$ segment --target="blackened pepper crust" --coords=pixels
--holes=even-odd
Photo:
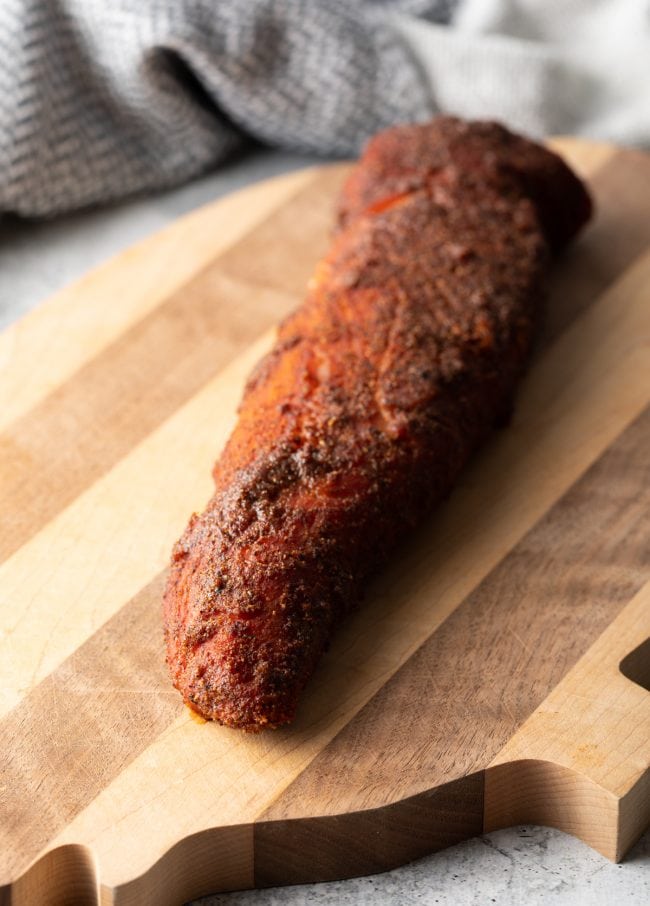
[[[449,491],[470,455],[510,409],[514,387],[528,356],[550,252],[566,243],[590,215],[590,201],[582,184],[556,155],[495,125],[442,118],[426,125],[397,127],[374,138],[342,193],[338,234],[312,280],[305,303],[282,324],[275,347],[257,366],[247,385],[236,426],[214,471],[215,492],[204,513],[193,518],[174,550],[164,607],[168,662],[174,683],[187,703],[206,718],[250,731],[287,724],[294,718],[299,697],[338,623],[359,599],[364,582],[406,532]]]

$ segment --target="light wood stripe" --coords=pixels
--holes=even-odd
[[[647,582],[627,605],[624,612],[612,622],[576,666],[558,683],[531,717],[497,754],[491,764],[495,766],[519,759],[530,758],[549,760],[590,777],[597,783],[621,796],[625,795],[650,766],[650,697],[644,689],[623,676],[619,666],[624,657],[650,636],[650,582]],[[603,747],[613,716],[620,733],[619,763],[604,758]],[[650,570],[646,534],[642,537],[645,571]],[[568,749],[564,743],[568,737],[575,741]],[[639,492],[647,495],[650,481]],[[626,558],[626,569],[632,570],[631,559]],[[650,520],[650,507],[643,516]],[[650,467],[646,456],[646,468],[650,473]],[[625,711],[621,706],[625,697]]]
[[[12,520],[0,526],[0,561],[7,558],[138,444],[220,371],[248,336],[272,325],[276,313],[287,313],[293,305],[293,297],[267,291],[250,300],[250,289],[216,278],[194,311],[199,321],[183,316],[188,289],[161,305],[150,318],[145,319],[85,367],[71,381],[41,403],[0,438],[0,457],[4,465],[0,477],[0,496],[13,515]],[[236,308],[229,316],[229,330],[219,331],[219,322],[225,319],[217,298]],[[268,312],[264,319],[256,309],[260,304]]]
[[[518,823],[524,811],[528,820],[551,825],[576,835],[610,858],[619,860],[640,835],[650,819],[650,697],[647,691],[622,675],[619,665],[625,656],[650,637],[650,585],[649,581],[528,719],[496,755],[486,775],[485,828],[489,830]],[[611,833],[620,821],[620,809],[628,810],[624,837]],[[649,568],[647,532],[643,538],[646,572]],[[531,765],[522,772],[522,761]],[[645,448],[647,460],[650,438]],[[650,486],[646,480],[645,493]]]
[[[212,491],[211,466],[216,452],[230,433],[242,386],[251,367],[270,343],[269,336],[251,348],[101,479],[0,566],[0,661],[11,681],[0,686],[0,715],[18,704],[22,696],[45,677],[167,565],[171,546],[182,530],[192,509],[202,507]]]
[[[549,140],[548,145],[563,156],[582,179],[592,182],[595,174],[599,170],[619,152],[616,146],[608,143],[590,142],[579,143],[579,153],[577,153],[576,139],[569,136],[556,136]]]
[[[14,740],[12,761],[3,767],[2,783],[11,790],[11,797],[18,807],[4,812],[0,828],[0,848],[6,858],[13,853],[13,870],[20,873],[42,847],[144,749],[166,730],[183,709],[182,701],[170,685],[161,651],[159,606],[165,578],[162,574],[130,602],[128,608],[114,617],[23,699],[20,705],[0,722],[0,737]],[[38,781],[39,809],[33,809],[35,777]]]
[[[650,249],[650,184],[647,156],[638,152],[625,151],[605,159],[589,186],[595,200],[595,219],[569,252],[567,258],[554,269],[550,277],[551,297],[557,302],[547,307],[539,341],[543,344],[555,338],[610,285],[614,276],[622,274]]]
[[[265,183],[262,192],[258,186],[252,186],[186,216],[129,249],[50,299],[0,334],[0,430],[36,406],[137,322],[146,316],[221,255],[317,177],[317,171],[310,169],[278,177]]]
[[[117,339],[0,436],[0,457],[4,463],[0,478],[0,496],[14,516],[9,524],[0,524],[0,561],[13,553],[35,533],[224,368],[225,364],[293,307],[309,275],[313,258],[299,254],[301,243],[305,243],[304,225],[292,224],[293,234],[285,223],[286,213],[283,207],[217,259],[197,277],[132,326]],[[263,260],[269,253],[269,235],[280,229],[298,252],[292,267],[284,268],[276,281],[280,288],[256,287],[227,276],[243,260]],[[299,203],[313,213],[307,234],[311,245],[324,240],[332,215],[318,200],[329,185],[340,180],[339,169],[332,169],[319,182],[310,182],[300,194]]]

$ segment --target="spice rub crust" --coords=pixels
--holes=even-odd
[[[396,127],[374,138],[344,188],[339,206],[338,229],[329,253],[318,266],[304,302],[280,327],[276,344],[250,376],[240,408],[238,422],[214,470],[215,492],[202,515],[194,515],[174,550],[164,605],[167,658],[174,683],[189,706],[206,718],[251,732],[292,722],[301,693],[337,625],[360,598],[366,579],[382,565],[392,548],[451,488],[473,451],[509,413],[516,383],[527,361],[543,295],[544,277],[552,252],[562,247],[590,216],[590,200],[582,184],[555,154],[496,125],[440,118],[426,125]]]

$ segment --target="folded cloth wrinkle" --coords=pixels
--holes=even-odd
[[[533,136],[570,133],[633,145],[650,145],[650,0],[379,0],[19,0],[1,0],[0,5],[0,211],[29,216],[47,216],[181,183],[223,162],[248,140],[324,156],[355,156],[370,135],[394,123],[425,120],[437,112],[497,120]]]
[[[0,56],[0,209],[34,217],[52,214],[178,183],[223,161],[248,136],[263,142],[330,156],[357,154],[367,136],[397,121],[425,119],[433,111],[429,88],[416,60],[379,5],[343,0],[140,0],[4,0],[0,6],[0,45],[7,48]]]
[[[481,75],[490,75],[492,91],[484,106],[484,116],[500,116],[503,104],[509,105],[508,123],[518,128],[524,128],[520,118],[527,116],[532,121],[527,130],[537,137],[561,132],[627,145],[650,146],[650,0],[470,0],[460,0],[453,21],[456,50],[450,50],[444,76],[446,84],[456,83],[455,94],[459,99],[456,112],[464,116],[464,103],[472,100],[468,85],[474,84],[454,56],[469,45],[482,47]],[[530,79],[531,65],[537,74],[535,117],[521,104],[514,103],[522,85]],[[435,35],[423,26],[420,36],[419,57],[428,62],[438,54]],[[502,67],[505,43],[508,47],[507,67]]]

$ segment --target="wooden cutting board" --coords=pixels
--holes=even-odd
[[[641,154],[564,139],[557,144],[594,188],[599,218],[556,269],[541,345],[519,395],[514,421],[477,458],[445,505],[398,552],[369,590],[364,606],[343,627],[308,690],[294,727],[253,737],[193,719],[168,681],[163,659],[159,604],[170,548],[193,509],[201,509],[211,490],[210,467],[231,428],[244,377],[273,339],[272,325],[299,301],[311,269],[325,247],[334,197],[347,168],[343,165],[307,170],[255,186],[192,214],[66,289],[1,337],[0,708],[0,903],[167,906],[213,891],[343,877],[382,870],[493,828],[520,822],[553,825],[575,834],[612,859],[621,859],[650,817],[650,523],[650,353],[650,160]]]

